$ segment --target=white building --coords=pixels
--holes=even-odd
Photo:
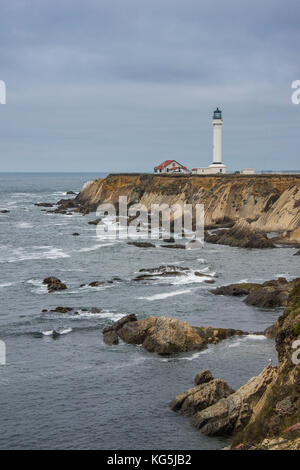
[[[227,170],[227,166],[222,163],[222,123],[223,125],[222,116],[222,111],[218,108],[214,111],[213,118],[213,160],[212,164],[208,167],[196,168],[192,169],[192,174],[225,174]]]
[[[241,174],[248,175],[255,174],[255,170],[252,168],[246,168],[241,170]]]
[[[162,163],[154,168],[154,172],[157,173],[190,173],[190,172],[187,168],[187,167],[174,160],[167,160]]]

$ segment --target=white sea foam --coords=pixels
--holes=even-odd
[[[43,281],[39,279],[31,279],[27,281],[27,283],[33,285],[34,287],[32,290],[33,293],[41,294],[45,294],[48,293],[48,289],[46,285],[47,284],[43,284]]]
[[[228,345],[229,348],[234,348],[240,346],[242,343],[242,339],[241,341],[240,339]]]
[[[61,335],[67,334],[71,332],[72,332],[72,328],[68,328],[60,330],[57,332]]]
[[[45,336],[51,336],[53,334],[53,330],[46,330],[48,331],[44,331],[41,333]]]
[[[64,335],[69,333],[72,332],[72,328],[64,328],[66,329],[56,330],[52,330],[42,331],[42,334],[45,336],[52,336],[54,333],[55,332],[59,334],[60,335]]]
[[[32,228],[33,226],[33,224],[26,222],[20,222],[16,224],[17,227],[22,228]]]
[[[158,294],[155,294],[151,296],[147,297],[136,297],[136,299],[152,301],[157,300],[161,300],[174,296],[187,294],[191,292],[193,290],[189,289],[185,289],[187,290],[183,290],[170,292]]]
[[[0,260],[2,262],[6,261],[11,263],[16,262],[31,260],[44,259],[51,259],[66,258],[71,256],[67,254],[60,248],[57,248],[49,246],[39,246],[31,247],[35,250],[30,249],[30,252],[21,247],[13,250],[12,257],[10,257],[6,260]]]
[[[202,283],[206,281],[207,280],[211,280],[213,277],[215,273],[208,274],[203,276],[198,276],[192,272],[185,275],[179,277],[173,278],[172,277],[171,284],[174,285],[185,285],[195,283]],[[170,280],[167,282],[170,283]],[[165,279],[166,280],[169,278]]]
[[[86,252],[95,251],[103,247],[110,246],[114,245],[114,243],[101,243],[103,244],[92,245],[94,246],[79,249],[78,251],[81,252]]]
[[[0,284],[0,288],[9,287],[15,284],[14,282],[9,282],[11,283],[2,283]]]
[[[213,351],[211,348],[210,348],[203,350],[192,354],[192,355],[182,357],[170,358],[166,358],[160,359],[160,362],[166,362],[177,361],[181,360],[192,361],[198,358],[202,355],[209,354]]]
[[[261,335],[249,334],[244,337],[245,340],[251,340],[260,341],[268,339],[265,337],[267,336]]]

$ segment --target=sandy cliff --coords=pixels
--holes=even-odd
[[[245,176],[237,175],[215,176],[183,176],[136,174],[117,174],[108,176],[104,179],[100,178],[85,185],[75,201],[81,205],[81,210],[87,212],[95,210],[100,203],[106,202],[117,203],[119,196],[127,196],[129,203],[143,203],[148,209],[152,203],[161,204],[166,203],[170,205],[176,203],[202,203],[205,207],[205,224],[210,225],[230,221],[234,222],[243,218],[253,222],[253,227],[259,231],[289,231],[296,230],[300,224],[300,176],[284,175],[263,175]],[[295,233],[298,240],[299,234]]]

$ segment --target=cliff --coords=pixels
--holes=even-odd
[[[276,339],[276,347],[278,354],[279,364],[277,368],[273,368],[274,373],[272,381],[255,405],[250,420],[245,428],[235,436],[233,447],[240,446],[250,446],[257,449],[300,449],[300,369],[299,358],[300,354],[299,345],[292,344],[299,339],[300,331],[300,281],[298,281],[290,294],[288,304],[283,314],[276,323],[277,334]]]
[[[102,178],[86,183],[74,202],[79,205],[81,212],[95,211],[98,205],[105,202],[117,204],[119,196],[127,196],[129,204],[138,203],[144,204],[149,210],[152,203],[171,205],[177,203],[205,204],[205,222],[207,226],[246,219],[252,222],[255,230],[268,232],[273,231],[286,231],[290,232],[297,229],[300,223],[300,175],[262,175],[184,176],[140,174],[112,174],[103,179]],[[296,232],[296,238],[292,241],[298,241],[300,235]]]

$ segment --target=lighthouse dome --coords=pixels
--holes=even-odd
[[[222,119],[222,114],[221,110],[217,107],[218,108],[214,111],[213,118],[214,119]]]

